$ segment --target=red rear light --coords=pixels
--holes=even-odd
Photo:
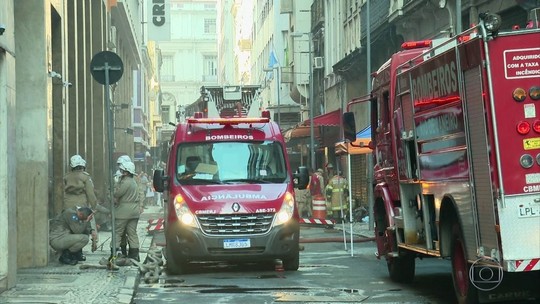
[[[270,119],[271,115],[270,116],[270,111],[268,110],[263,110],[261,114],[261,117]]]
[[[517,132],[522,135],[525,135],[529,133],[531,128],[529,123],[525,121],[522,121],[518,123],[517,128]]]
[[[536,133],[540,133],[540,120],[536,120],[533,124],[533,129]]]
[[[203,117],[203,113],[201,112],[195,112],[193,117],[196,118],[201,118]]]
[[[402,43],[401,48],[405,50],[412,49],[420,48],[431,47],[432,45],[432,40],[426,40],[422,41],[411,41]]]

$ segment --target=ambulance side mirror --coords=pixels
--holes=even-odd
[[[164,192],[164,191],[166,188],[166,182],[168,178],[168,177],[164,175],[164,171],[161,169],[157,169],[154,171],[153,180],[153,186],[156,192]]]
[[[293,175],[293,177],[294,187],[301,190],[306,189],[309,182],[309,173],[307,167],[301,165]]]
[[[345,139],[350,142],[354,142],[356,139],[356,134],[355,117],[353,112],[346,112],[344,113],[343,114],[343,120],[342,118],[343,124],[343,134]]]

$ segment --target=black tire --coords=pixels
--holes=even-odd
[[[415,256],[411,253],[406,253],[396,257],[387,257],[387,265],[390,277],[392,281],[400,283],[410,283],[414,280],[415,274]]]
[[[165,254],[166,262],[165,266],[167,274],[172,275],[179,275],[187,273],[188,267],[188,263],[183,261],[179,261],[171,251],[170,247],[169,246],[165,246]]]
[[[416,255],[413,253],[404,251],[400,252],[397,245],[396,230],[386,229],[390,226],[384,208],[381,206],[378,211],[375,218],[376,228],[376,237],[384,239],[383,243],[385,248],[387,265],[389,275],[392,281],[400,283],[409,283],[413,281],[415,276],[415,261]],[[393,257],[387,253],[399,252],[399,256]]]
[[[283,266],[284,270],[289,271],[297,271],[299,267],[299,252],[297,249],[293,257],[286,259],[283,260]]]
[[[465,246],[463,239],[462,232],[459,226],[456,222],[452,227],[451,252],[452,277],[456,299],[458,304],[472,304],[478,302],[478,289],[473,285],[469,275],[470,266],[466,257]]]

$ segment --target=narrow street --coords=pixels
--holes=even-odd
[[[280,271],[271,265],[210,263],[196,265],[189,274],[174,276],[167,275],[164,269],[156,283],[147,283],[143,275],[135,294],[133,303],[178,303],[188,301],[192,303],[360,303],[453,303],[453,296],[449,262],[435,259],[417,260],[417,277],[412,285],[404,285],[391,282],[388,276],[385,261],[376,259],[374,254],[376,250],[374,242],[354,242],[353,247],[354,253],[351,257],[351,243],[344,244],[338,240],[343,238],[343,231],[338,229],[327,229],[323,226],[303,225],[301,231],[301,244],[304,248],[300,255],[300,267],[298,271]],[[158,244],[163,242],[163,234],[155,233],[153,242]]]

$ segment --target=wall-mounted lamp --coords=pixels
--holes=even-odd
[[[119,130],[123,130],[124,132],[124,133],[128,134],[133,135],[133,131],[135,131],[131,128],[115,128],[113,129]]]
[[[48,74],[49,77],[54,78],[60,79],[61,82],[64,87],[71,87],[72,85],[72,83],[67,81],[62,78],[62,75],[54,71],[49,71]]]

